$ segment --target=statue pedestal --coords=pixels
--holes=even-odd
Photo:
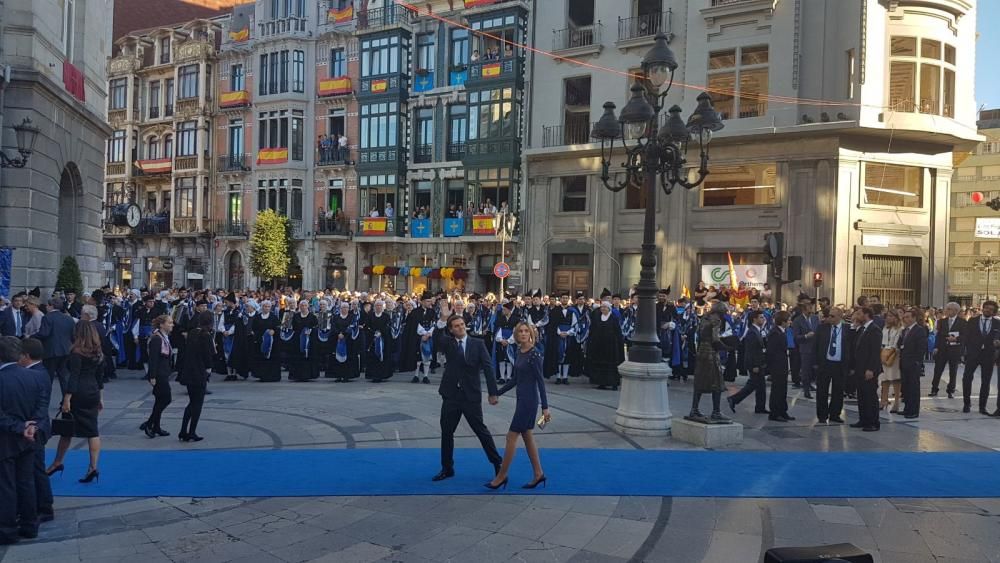
[[[673,422],[672,431],[672,437],[680,441],[706,448],[716,448],[741,444],[743,437],[743,425],[737,422],[726,424],[707,424],[680,418]]]
[[[636,363],[627,361],[619,366],[619,372],[622,378],[619,405],[616,412],[615,425],[618,430],[626,434],[645,436],[668,436],[671,431],[671,416],[668,397],[668,381],[671,371],[667,363]]]

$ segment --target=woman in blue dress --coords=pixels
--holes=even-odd
[[[508,481],[508,473],[514,457],[519,437],[523,438],[524,444],[534,472],[534,479],[521,487],[525,489],[533,489],[547,481],[541,466],[538,450],[532,432],[535,426],[540,401],[545,423],[551,419],[548,406],[543,375],[543,358],[535,347],[538,338],[536,329],[527,323],[519,322],[514,329],[514,338],[519,350],[513,368],[510,380],[499,390],[498,395],[502,395],[506,392],[516,387],[516,403],[515,412],[506,439],[506,443],[502,465],[495,479],[484,486],[492,489],[505,488]]]

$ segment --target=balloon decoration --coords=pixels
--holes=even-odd
[[[975,204],[981,204],[984,199],[984,194],[981,192],[976,191],[978,192],[973,192],[971,195],[972,202]]]
[[[461,280],[468,279],[469,273],[467,269],[449,267],[445,268],[415,267],[403,266],[399,267],[382,265],[373,265],[362,268],[365,275],[379,275],[398,276],[417,278]]]

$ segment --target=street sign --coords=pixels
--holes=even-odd
[[[497,263],[494,267],[493,271],[494,275],[498,278],[503,279],[507,278],[510,274],[511,270],[509,265],[505,262],[502,261]]]

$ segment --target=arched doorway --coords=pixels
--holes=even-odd
[[[227,289],[233,290],[245,287],[245,274],[242,261],[242,255],[238,252],[234,251],[230,253],[227,263],[227,273],[228,284]]]
[[[82,177],[76,164],[71,162],[66,164],[62,171],[59,187],[58,202],[58,228],[57,233],[58,239],[59,263],[67,256],[77,256],[77,250],[79,210],[79,206],[82,202]]]

